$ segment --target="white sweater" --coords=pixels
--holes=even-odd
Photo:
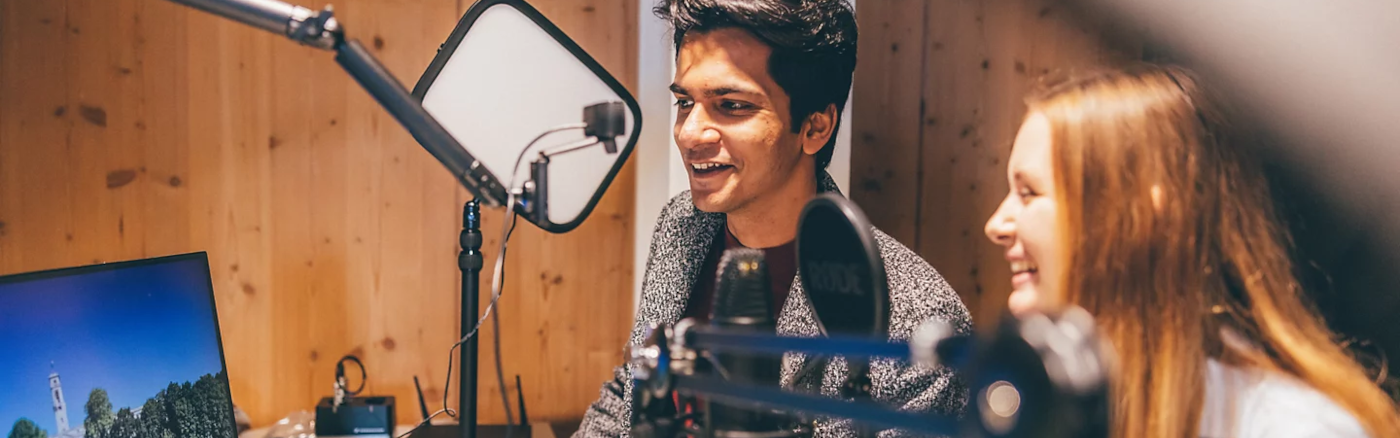
[[[1333,402],[1328,396],[1289,376],[1255,369],[1235,367],[1208,360],[1205,403],[1199,436],[1206,438],[1312,438],[1316,437],[1369,438],[1363,427],[1349,411]]]

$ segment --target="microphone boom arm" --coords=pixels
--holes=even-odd
[[[957,336],[945,323],[925,322],[907,342],[892,342],[881,339],[786,337],[697,324],[691,318],[653,328],[643,343],[628,348],[633,384],[633,436],[640,438],[671,438],[689,433],[672,407],[673,395],[699,396],[731,406],[846,418],[865,424],[902,429],[919,434],[954,436],[1033,436],[1056,438],[1108,436],[1108,372],[1112,368],[1111,347],[1097,336],[1093,319],[1082,309],[1072,307],[1051,315],[1039,314],[1006,318],[990,337]],[[886,358],[911,361],[915,367],[947,366],[961,371],[970,389],[968,412],[962,419],[944,415],[903,412],[892,406],[882,406],[871,400],[841,400],[785,391],[780,388],[726,381],[714,375],[714,367],[701,362],[715,351],[781,355],[788,352],[855,358]],[[710,427],[701,427],[701,438],[709,438]]]
[[[337,63],[414,137],[417,142],[449,170],[475,197],[488,206],[504,206],[507,198],[506,191],[483,165],[466,151],[456,140],[388,70],[356,40],[346,38],[344,30],[335,19],[330,5],[318,12],[276,0],[169,0],[284,36],[300,44],[334,52]]]
[[[700,395],[714,401],[733,406],[754,409],[790,410],[810,414],[849,418],[884,427],[917,431],[923,434],[945,436],[956,436],[959,426],[957,418],[932,415],[923,415],[892,410],[872,403],[848,402],[837,399],[784,391],[776,388],[731,383],[720,378],[701,376],[676,376],[673,387],[682,394]]]
[[[313,32],[315,23],[309,21],[318,16],[316,12],[304,7],[275,0],[171,0],[171,1],[288,37],[302,44],[327,50],[332,50],[336,41],[331,34],[338,30],[338,25],[333,19],[326,22],[321,28],[321,32]],[[329,5],[321,14],[328,14],[330,10]]]
[[[693,348],[705,350],[779,354],[790,352],[798,352],[814,355],[903,359],[916,359],[908,343],[889,342],[845,336],[838,336],[826,338],[800,337],[785,337],[734,331],[708,326],[697,325],[683,331],[678,330],[677,336],[683,336],[687,345]],[[966,351],[949,352],[961,356]]]

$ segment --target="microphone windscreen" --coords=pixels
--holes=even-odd
[[[721,258],[716,281],[710,324],[728,331],[754,333],[776,333],[776,323],[773,317],[771,285],[763,251],[737,247],[726,251]],[[721,352],[714,355],[715,363],[727,380],[731,383],[770,386],[777,385],[781,379],[781,360],[778,356],[760,353]],[[712,429],[722,431],[772,431],[781,429],[783,418],[758,410],[712,403],[707,403],[707,418]]]
[[[716,291],[713,298],[711,320],[714,325],[763,325],[771,322],[773,311],[771,284],[763,252],[759,250],[744,248],[726,250],[722,256],[716,282]]]

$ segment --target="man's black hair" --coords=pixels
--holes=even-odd
[[[817,170],[825,169],[832,157],[840,118],[847,100],[857,59],[857,28],[853,11],[845,0],[662,0],[653,10],[657,16],[669,22],[673,30],[674,44],[678,51],[686,34],[733,27],[745,30],[771,47],[772,53],[768,62],[768,73],[789,96],[793,132],[800,131],[803,121],[812,114],[824,111],[828,105],[835,104],[837,111],[831,138],[815,156]]]

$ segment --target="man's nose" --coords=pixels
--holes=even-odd
[[[719,142],[720,136],[708,114],[697,104],[681,121],[676,132],[676,140],[679,146],[689,149]]]

